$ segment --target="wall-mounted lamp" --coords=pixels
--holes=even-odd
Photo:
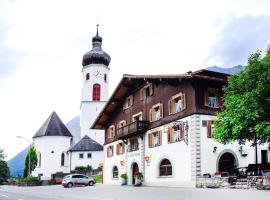
[[[145,156],[145,158],[144,158],[147,163],[150,159],[150,157],[149,156]]]
[[[217,147],[215,145],[213,148],[213,153],[215,153],[217,149]]]
[[[120,161],[121,166],[124,166],[125,161]]]

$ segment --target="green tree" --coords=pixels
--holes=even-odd
[[[36,168],[38,159],[37,160],[37,155],[36,150],[34,146],[31,146],[27,153],[25,160],[24,175],[24,177],[30,176],[31,172]],[[30,159],[30,175],[29,172],[29,157]]]
[[[217,115],[217,119],[215,122],[214,138],[224,144],[236,141],[243,145],[247,141],[254,141],[254,145],[257,143],[270,143],[270,47],[268,47],[264,56],[259,52],[252,54],[248,60],[248,64],[245,69],[236,74],[229,77],[227,86],[224,87],[223,108]]]
[[[1,185],[3,181],[4,182],[8,177],[9,179],[9,168],[7,162],[3,160],[5,157],[4,150],[2,149],[0,149],[0,183]]]

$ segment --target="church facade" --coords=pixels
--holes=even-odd
[[[33,143],[37,151],[38,161],[38,165],[32,174],[35,176],[40,176],[42,180],[47,180],[51,179],[51,175],[58,172],[69,173],[78,166],[85,166],[90,165],[94,169],[95,169],[103,165],[104,159],[103,147],[104,141],[104,130],[91,129],[89,128],[103,108],[107,101],[108,97],[109,73],[110,69],[108,68],[111,59],[109,55],[102,50],[102,39],[99,35],[97,26],[97,33],[92,39],[92,50],[84,54],[82,62],[82,95],[80,107],[80,129],[77,128],[68,130],[56,113],[53,112],[33,137]]]

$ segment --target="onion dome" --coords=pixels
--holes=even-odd
[[[98,31],[98,27],[99,25],[97,23],[97,30],[96,37],[95,35],[92,39],[92,43],[93,47],[92,50],[84,54],[82,62],[82,65],[85,66],[91,64],[103,64],[107,66],[109,65],[111,59],[109,55],[105,52],[103,51],[101,47],[102,43],[102,37],[99,36]]]

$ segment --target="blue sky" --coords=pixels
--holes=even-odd
[[[98,16],[100,27],[100,34],[103,38],[103,48],[112,58],[110,66],[110,92],[112,91],[124,73],[137,74],[184,73],[188,71],[216,65],[224,67],[230,67],[240,64],[245,65],[248,57],[251,53],[260,50],[264,51],[266,46],[270,44],[270,2],[266,0],[223,0],[219,1],[209,0],[202,1],[190,0],[143,1],[139,0],[134,1],[120,0],[111,1],[73,0],[68,1],[60,0],[0,0],[0,119],[1,123],[0,142],[0,148],[4,148],[10,158],[27,146],[25,142],[16,138],[16,135],[22,135],[30,139],[54,109],[63,121],[67,122],[79,113],[79,109],[81,94],[81,62],[83,54],[91,49],[91,39],[96,31],[96,21]]]

